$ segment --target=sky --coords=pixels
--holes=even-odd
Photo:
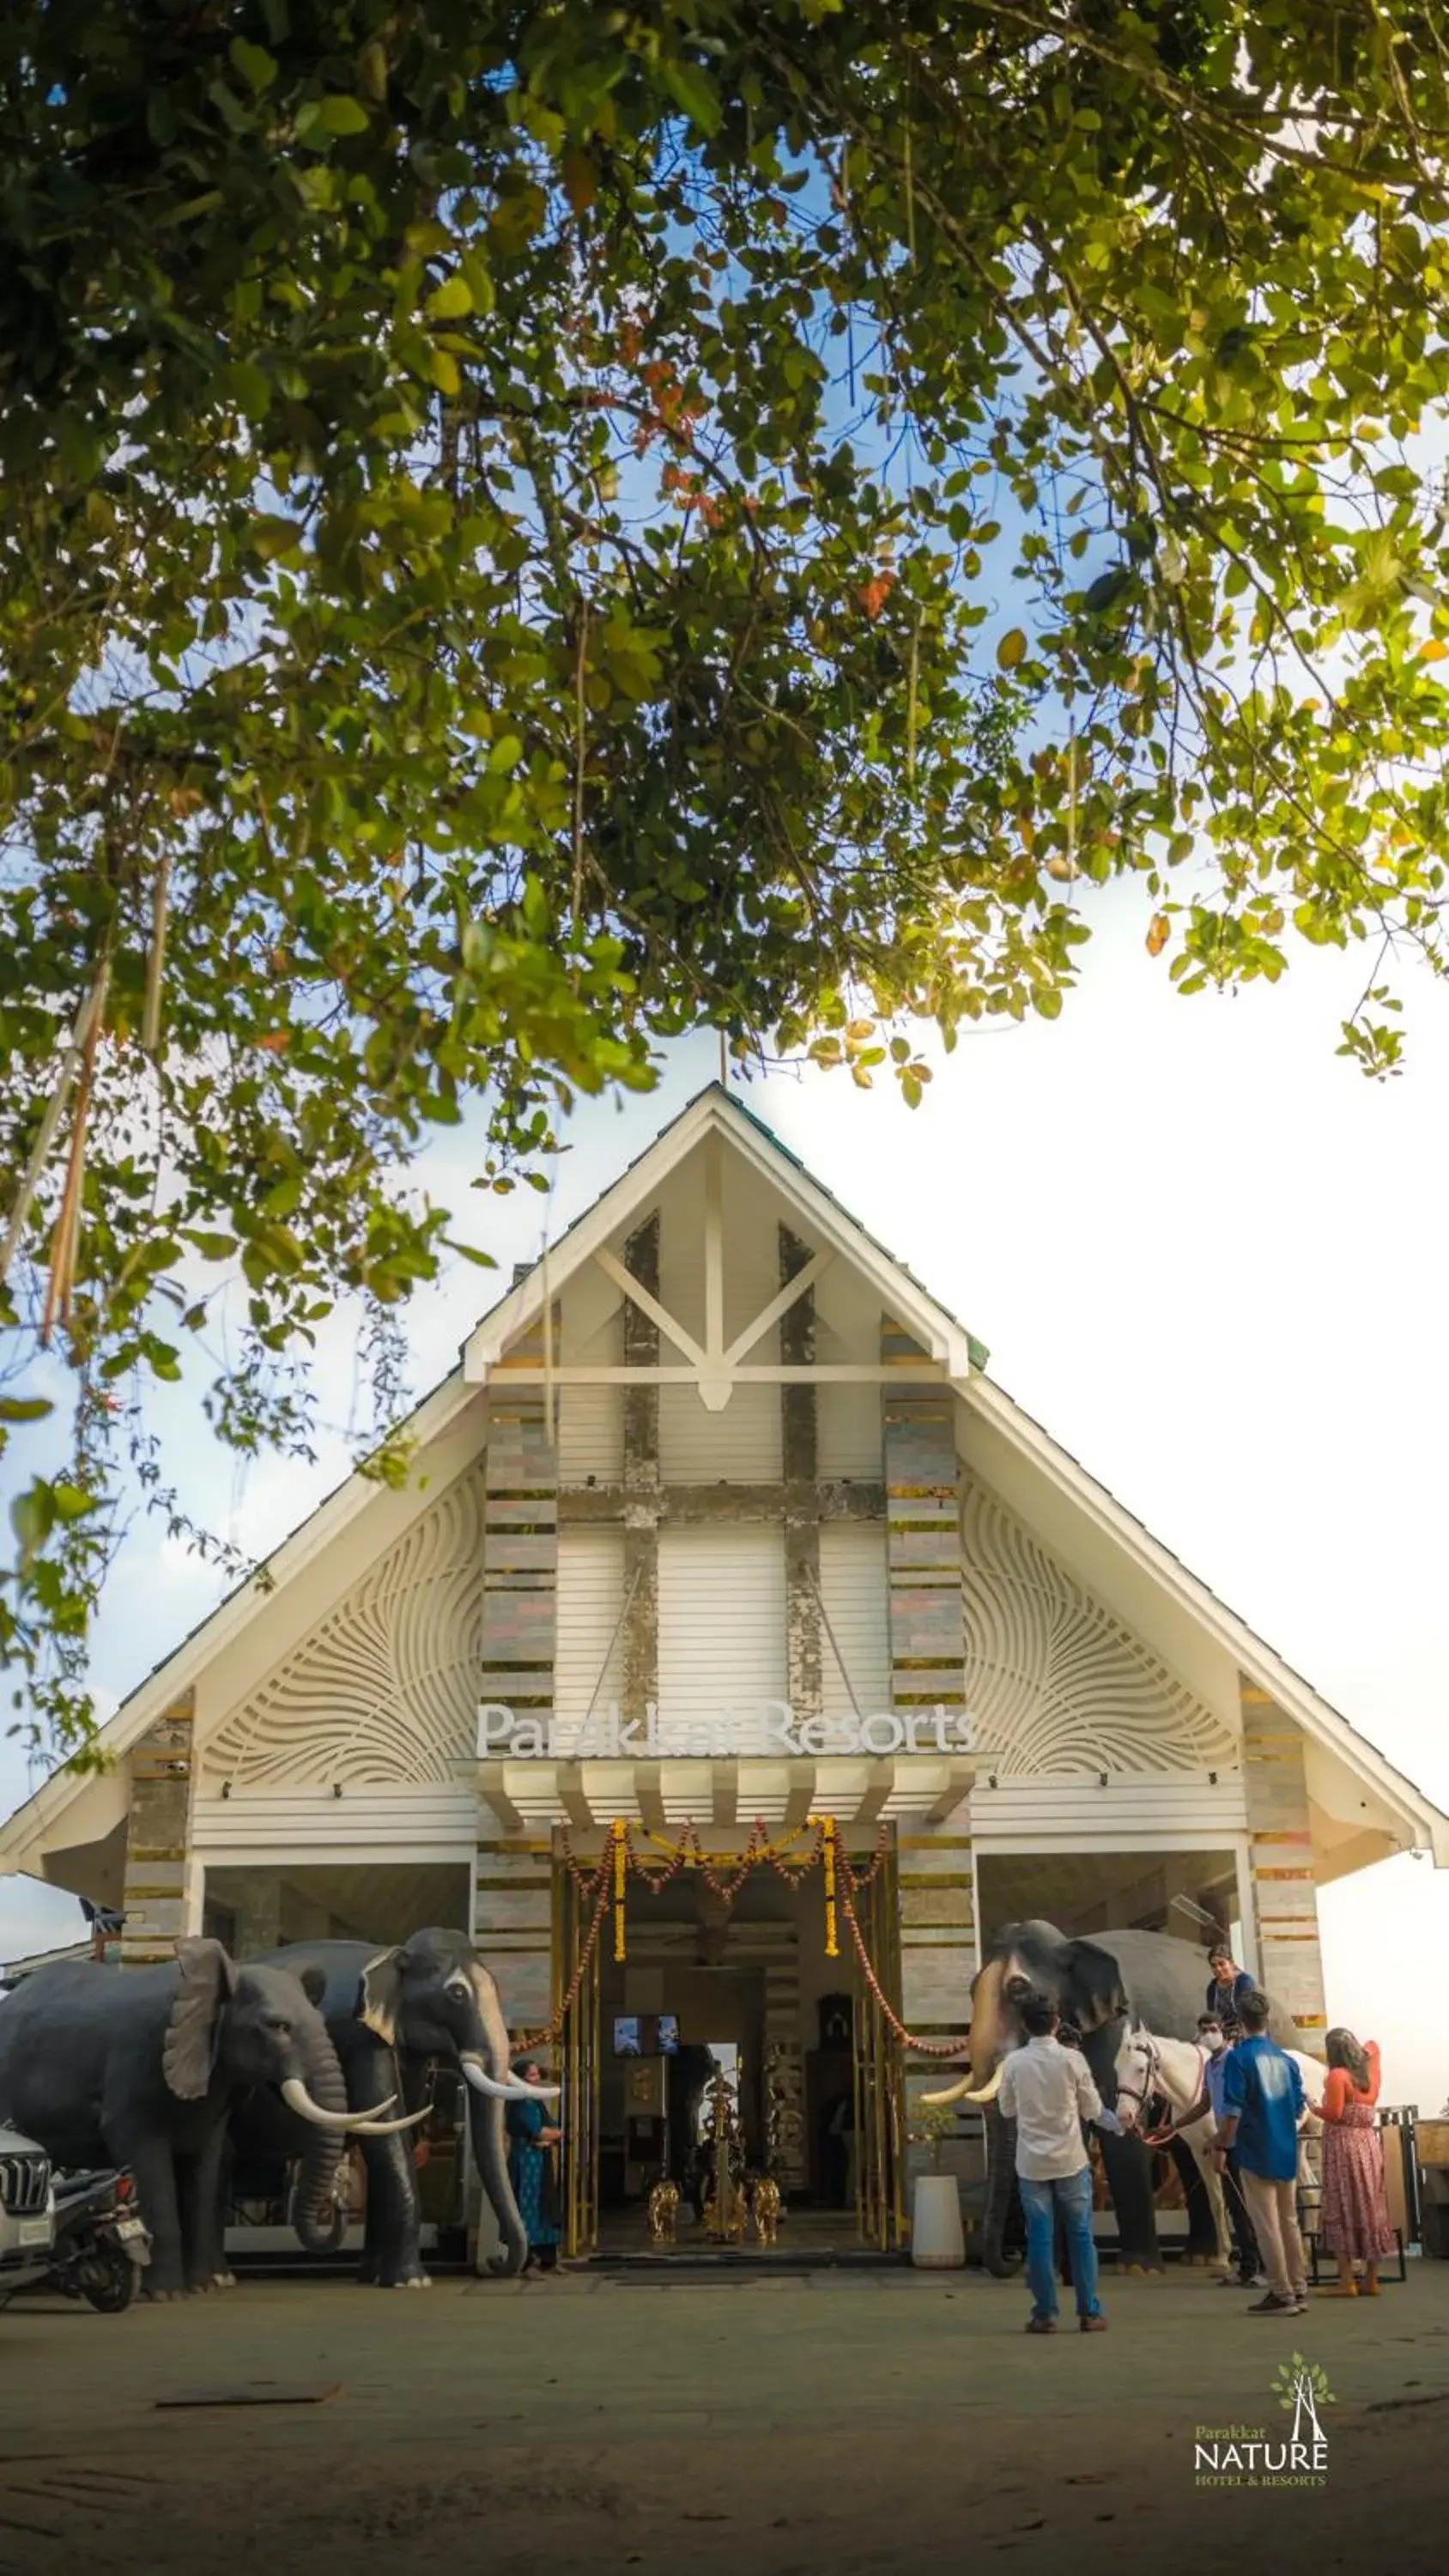
[[[1081,985],[1060,1020],[967,1035],[912,1113],[882,1081],[867,1095],[839,1075],[787,1072],[742,1087],[745,1097],[829,1188],[988,1345],[991,1375],[1394,1762],[1449,1810],[1449,1581],[1444,1494],[1449,1418],[1444,1342],[1444,1128],[1449,1089],[1449,998],[1422,979],[1405,985],[1408,1070],[1390,1085],[1372,1085],[1336,1053],[1340,1020],[1366,981],[1366,959],[1300,951],[1280,986],[1182,999],[1145,951],[1146,912],[1131,885],[1105,890]],[[1386,2098],[1434,2111],[1449,2095],[1449,2026],[1440,2009],[1449,1938],[1449,1874],[1406,1855],[1322,1892],[1328,2015],[1382,2042]],[[717,1040],[705,1032],[671,1049],[660,1088],[644,1100],[585,1104],[571,1125],[550,1198],[468,1199],[469,1131],[454,1131],[428,1161],[428,1183],[500,1258],[499,1283],[461,1263],[409,1315],[416,1395],[449,1369],[470,1322],[508,1283],[510,1265],[556,1235],[718,1068]],[[143,1522],[111,1584],[95,1644],[97,1703],[108,1711],[217,1598],[216,1577]],[[219,1528],[253,1554],[271,1548],[345,1472],[346,1450],[334,1438],[315,1473],[281,1461],[215,1465],[172,1396],[167,1428],[191,1448],[191,1489]],[[0,1959],[77,1930],[74,1901],[28,1882],[0,1879]],[[340,1327],[318,1352],[323,1415],[340,1426],[351,1403],[355,1354]],[[0,1742],[0,1813],[30,1786],[18,1749]]]

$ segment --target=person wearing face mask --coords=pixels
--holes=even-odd
[[[1260,2267],[1258,2249],[1234,2155],[1228,2153],[1218,2165],[1233,2244],[1235,2271],[1227,2286],[1267,2286]],[[1224,2087],[1229,2047],[1221,2020],[1212,2013],[1200,2015],[1197,2027],[1199,2044],[1208,2052],[1204,2077],[1213,2113],[1220,2126],[1224,2117]]]

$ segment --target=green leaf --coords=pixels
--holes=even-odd
[[[471,288],[463,274],[454,274],[440,284],[427,300],[425,311],[432,320],[456,319],[473,311],[473,296]]]
[[[264,49],[243,38],[233,39],[229,49],[229,56],[233,65],[255,94],[261,95],[276,82],[279,67],[275,58]]]
[[[47,1418],[55,1409],[52,1400],[40,1398],[22,1398],[0,1394],[0,1422],[19,1424],[34,1422]]]
[[[660,64],[660,76],[671,97],[703,135],[710,139],[718,132],[721,121],[721,101],[715,84],[702,68],[680,61]]]
[[[273,514],[259,514],[251,520],[248,532],[253,551],[266,560],[291,550],[300,542],[302,531],[296,521]]]
[[[340,137],[359,135],[368,131],[371,122],[368,109],[359,99],[345,94],[334,94],[322,98],[317,104],[317,122],[325,133]]]
[[[1004,671],[1010,671],[1018,667],[1025,658],[1027,650],[1027,638],[1023,629],[1016,627],[1003,636],[997,647],[996,656],[998,667]]]
[[[23,1559],[33,1558],[53,1529],[56,1517],[55,1488],[42,1480],[36,1480],[27,1490],[14,1497],[10,1506],[11,1526],[20,1544]]]

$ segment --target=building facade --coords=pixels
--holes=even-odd
[[[213,1929],[241,1956],[329,1932],[391,1943],[423,1923],[466,1923],[496,1973],[515,2030],[554,2030],[574,2097],[569,2184],[574,2242],[638,2200],[668,2107],[665,2080],[615,2055],[616,2025],[663,2021],[684,2043],[733,2047],[785,2116],[785,2162],[800,2193],[828,2194],[829,2136],[850,2133],[858,2223],[882,2242],[901,2227],[913,2096],[940,2078],[929,2052],[962,2035],[983,1932],[1039,1915],[1074,1933],[1141,1924],[1200,1943],[1216,1927],[1318,2046],[1324,2021],[1316,1888],[1399,1848],[1449,1856],[1446,1820],[1002,1393],[967,1330],[864,1232],[734,1096],[705,1091],[486,1318],[413,1423],[412,1473],[401,1491],[354,1477],[131,1698],[105,1730],[108,1772],[48,1782],[0,1835],[0,1868],[31,1871],[123,1916],[123,1960],[163,1957],[180,1931]],[[827,1901],[825,1841],[840,1858],[836,1902]]]

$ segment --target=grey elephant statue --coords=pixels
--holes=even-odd
[[[132,1970],[65,1961],[34,1973],[0,2007],[0,2118],[11,2119],[63,2168],[130,2167],[153,2244],[147,2294],[160,2299],[227,2284],[220,2182],[230,2112],[239,2095],[271,2096],[296,2121],[304,2149],[296,2206],[301,2219],[321,2231],[329,2217],[337,2164],[354,2121],[348,2111],[342,2071],[317,2005],[323,1988],[273,1967],[236,1964],[215,1939],[183,1938],[175,1962]]]
[[[1163,1934],[1127,1929],[1074,1939],[1046,1920],[1034,1919],[1004,1926],[992,1934],[972,1989],[970,2072],[952,2087],[922,2098],[927,2103],[977,2102],[986,2112],[988,2174],[981,2260],[999,2278],[1012,2271],[1004,2243],[1014,2188],[1015,2138],[995,2103],[1005,2055],[1023,2040],[1019,2003],[1032,1989],[1049,1997],[1083,2050],[1104,2104],[1116,2103],[1116,2062],[1125,2032],[1134,2021],[1163,2037],[1193,2039],[1205,1999],[1208,1955],[1194,1944]],[[1157,2272],[1162,2266],[1154,2213],[1150,2153],[1138,2138],[1101,2135],[1099,2143],[1117,2222],[1122,2263],[1128,2271]],[[1216,2250],[1216,2233],[1208,2201],[1190,2154],[1173,2146],[1189,2210],[1188,2252],[1207,2261]],[[1271,2034],[1286,2046],[1296,2043],[1296,2027],[1275,2007]]]
[[[430,2061],[458,2070],[469,2088],[470,2132],[475,2164],[497,2221],[501,2251],[490,2268],[501,2274],[517,2274],[528,2261],[527,2237],[508,2175],[504,2107],[508,2099],[558,2090],[525,2085],[511,2070],[509,2040],[495,1981],[468,1937],[460,1932],[429,1926],[381,1953],[363,1941],[325,1940],[295,1944],[269,1955],[270,1967],[315,1981],[326,2028],[341,2065],[348,2104],[360,2121],[398,2092],[412,2109],[424,2094]],[[427,2287],[421,2252],[421,2201],[414,2159],[396,2135],[380,2139],[363,2131],[368,2203],[359,2279],[380,2287]],[[276,2101],[259,2095],[240,2107],[232,2128],[238,2154],[250,2158],[295,2154],[301,2144],[301,2131]]]

